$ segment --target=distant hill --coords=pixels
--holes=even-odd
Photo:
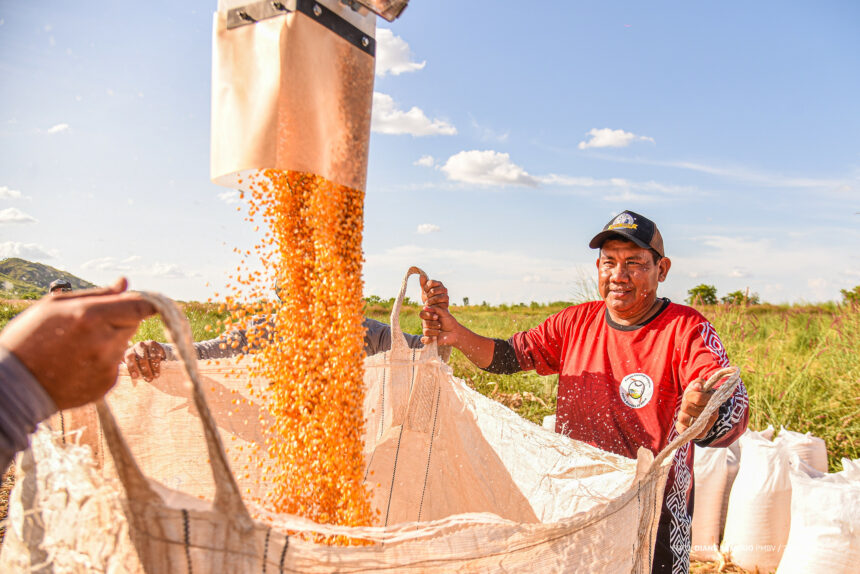
[[[49,284],[54,280],[60,278],[67,279],[72,285],[74,290],[95,287],[95,285],[72,274],[44,264],[33,262],[18,258],[8,258],[0,261],[0,297],[13,298],[32,298],[39,297],[47,293]]]

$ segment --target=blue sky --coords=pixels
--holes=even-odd
[[[380,24],[365,226],[365,293],[393,297],[405,270],[415,264],[446,282],[455,301],[524,302],[571,299],[583,278],[593,277],[595,255],[587,241],[616,213],[629,208],[657,221],[674,265],[660,292],[679,302],[698,282],[716,285],[719,294],[749,287],[768,302],[835,301],[840,290],[860,283],[860,4],[853,2],[553,2],[413,0],[399,21]],[[158,290],[176,299],[205,299],[225,283],[237,260],[232,247],[247,247],[255,237],[226,190],[209,182],[211,28],[216,2],[12,2],[1,0],[0,13],[0,257],[17,256],[41,261],[101,284],[127,274],[134,288]]]

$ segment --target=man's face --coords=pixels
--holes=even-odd
[[[656,300],[658,283],[664,280],[671,264],[667,258],[663,258],[655,265],[653,253],[631,242],[617,239],[609,239],[602,245],[600,257],[597,262],[598,272],[598,289],[607,306],[611,316],[616,320],[632,320],[642,318],[646,315]]]

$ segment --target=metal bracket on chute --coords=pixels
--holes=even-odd
[[[226,26],[228,30],[256,23],[260,21],[279,16],[292,12],[299,12],[304,14],[338,35],[369,55],[374,56],[376,44],[373,27],[368,26],[368,11],[374,12],[390,21],[397,17],[405,7],[408,0],[285,0],[280,1],[264,0],[232,8],[227,11],[227,21]]]

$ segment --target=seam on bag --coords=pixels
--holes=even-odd
[[[284,570],[284,564],[286,555],[289,545],[289,536],[285,534],[285,541],[284,546],[281,553],[279,564],[279,570],[280,574],[283,574]]]
[[[267,555],[270,537],[271,531],[270,527],[266,532],[263,554],[262,559],[262,573],[266,574],[267,564]]]
[[[423,503],[425,495],[429,474],[433,443],[435,435],[436,426],[441,393],[441,386],[439,386],[437,392],[436,402],[433,421],[430,438],[427,461],[425,469],[425,475],[419,507],[417,522],[420,522],[423,509]]]
[[[192,574],[192,566],[190,552],[190,528],[189,517],[187,509],[182,509],[184,537],[184,547],[187,563],[187,570],[189,574]]]
[[[391,482],[390,486],[384,526],[387,526],[389,518],[391,502],[393,495],[398,459],[403,431],[403,425],[401,425],[400,431],[398,436],[398,440],[394,458]]]
[[[384,424],[385,406],[385,386],[387,374],[387,369],[383,369],[381,388],[381,402],[380,425],[379,432],[377,437],[377,441],[380,439],[383,433]],[[388,353],[387,351],[384,357],[385,359]]]
[[[389,521],[391,501],[393,496],[393,491],[395,483],[397,465],[404,426],[405,420],[401,425],[397,445],[395,453],[388,499],[384,526],[387,526]],[[412,349],[412,373],[410,383],[410,394],[414,384],[415,372],[415,367],[414,363],[415,357],[415,349]]]

